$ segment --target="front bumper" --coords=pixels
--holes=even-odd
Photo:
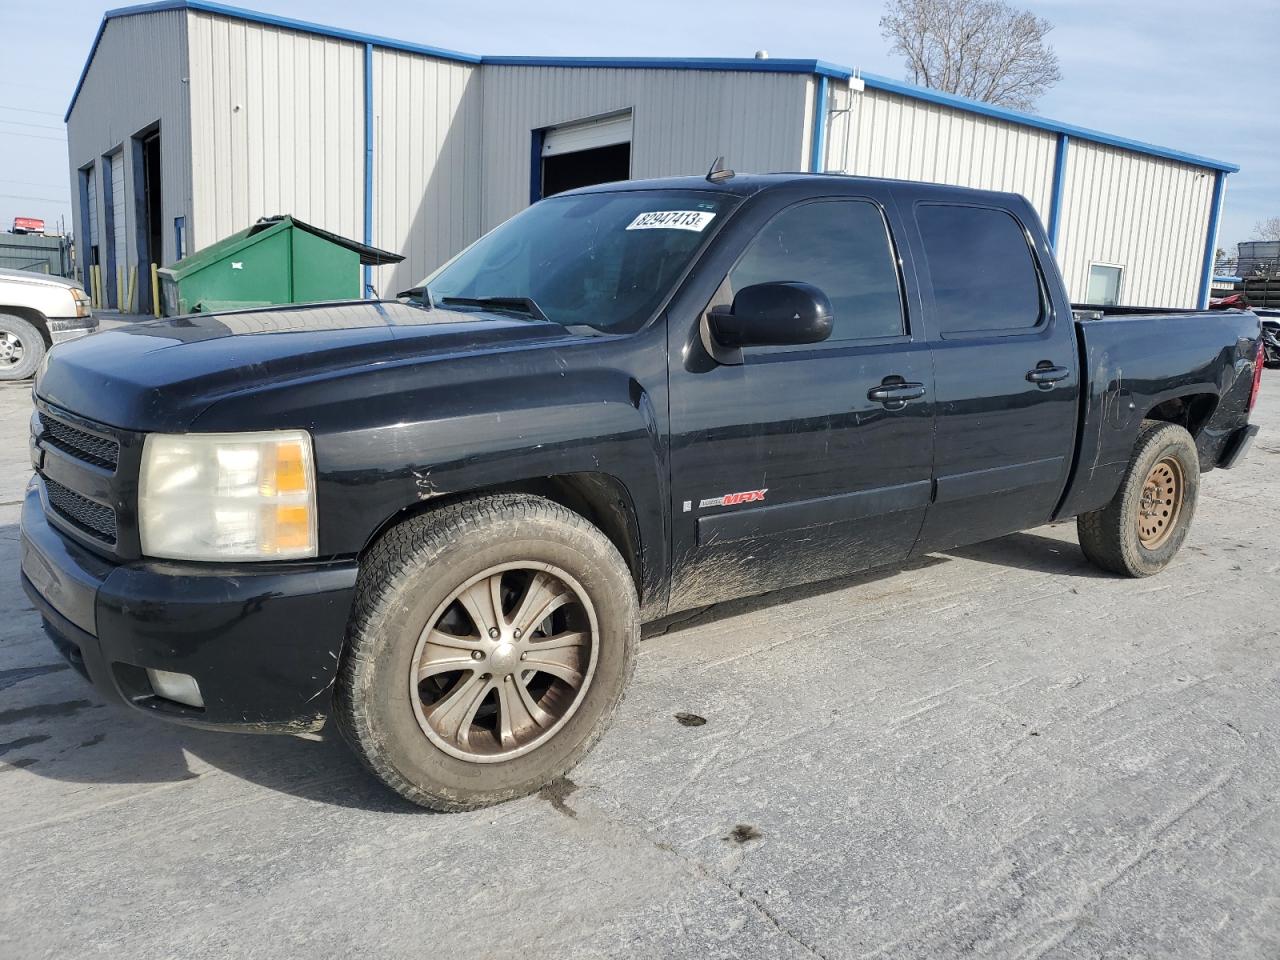
[[[355,562],[224,566],[219,565],[151,562],[111,563],[67,539],[47,523],[37,482],[26,492],[21,521],[21,573],[24,588],[44,618],[45,628],[58,649],[104,697],[164,718],[193,725],[256,732],[301,732],[319,727],[327,714],[358,571]],[[198,709],[156,696],[147,678],[146,667],[188,674],[198,681],[205,706]]]
[[[96,331],[99,325],[98,319],[91,315],[87,317],[67,318],[55,318],[48,321],[51,343],[55,345],[87,335]]]

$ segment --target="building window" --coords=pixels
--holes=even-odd
[[[1123,274],[1123,266],[1110,264],[1092,263],[1089,269],[1086,299],[1087,304],[1107,306],[1117,305],[1119,301]]]

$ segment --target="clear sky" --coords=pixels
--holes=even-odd
[[[1057,25],[1050,37],[1060,59],[1063,80],[1040,101],[1039,112],[1048,117],[1235,163],[1242,171],[1229,177],[1219,242],[1224,247],[1249,238],[1255,221],[1280,214],[1280,109],[1276,102],[1275,30],[1249,26],[1273,23],[1277,0],[1237,0],[1219,9],[1198,0],[1028,0],[1023,4]],[[895,77],[905,77],[903,64],[889,55],[878,30],[881,2],[814,0],[632,0],[626,3],[574,0],[474,0],[467,2],[404,0],[245,0],[240,4],[266,12],[475,53],[500,54],[686,56],[748,56],[762,47],[775,57],[817,58]],[[69,219],[69,177],[62,117],[104,10],[104,0],[0,0],[6,66],[0,73],[0,229],[7,229],[14,215]]]

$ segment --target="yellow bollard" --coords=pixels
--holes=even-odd
[[[154,316],[159,319],[162,315],[159,295],[158,267],[155,263],[150,264],[151,278],[151,284]]]
[[[103,305],[102,296],[101,267],[96,264],[91,266],[91,278],[95,308],[102,309]]]
[[[115,309],[119,312],[124,312],[123,307],[124,285],[124,268],[122,264],[118,264],[116,270],[115,285]]]
[[[135,313],[135,301],[137,289],[137,266],[135,265],[129,268],[128,299],[127,297],[128,313]]]

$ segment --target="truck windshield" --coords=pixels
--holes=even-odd
[[[727,194],[689,190],[681,191],[626,191],[555,197],[539,202],[488,233],[424,281],[431,303],[451,309],[497,310],[610,333],[631,333],[646,322],[683,273],[713,228],[738,200]]]

